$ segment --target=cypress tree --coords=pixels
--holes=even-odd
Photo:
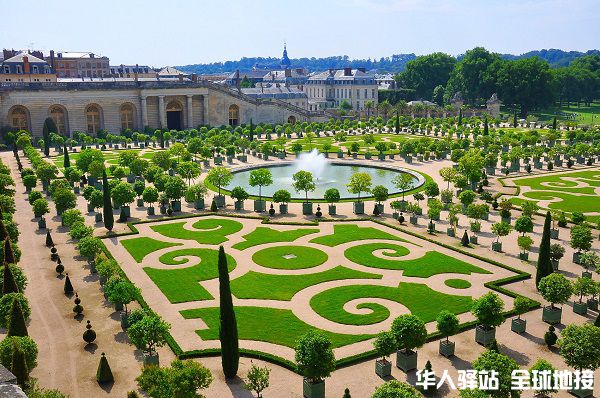
[[[470,243],[469,237],[467,231],[465,230],[463,235],[461,239],[461,245],[465,247],[468,247]]]
[[[557,120],[556,116],[554,116],[552,124],[552,129],[555,130],[557,129]]]
[[[64,284],[64,293],[67,295],[69,295],[73,293],[74,291],[72,284],[69,277],[68,273],[67,272]]]
[[[55,244],[54,243],[49,230],[47,230],[46,239],[46,243],[45,243],[47,247],[51,247]]]
[[[17,383],[20,387],[24,389],[27,387],[29,380],[29,371],[27,366],[25,354],[22,348],[15,342],[13,346],[12,357],[11,371],[17,379]]]
[[[19,293],[19,289],[11,269],[10,268],[9,264],[4,264],[3,276],[2,295],[10,293]]]
[[[114,378],[109,364],[105,356],[105,353],[102,354],[97,371],[96,378],[98,383],[101,384],[114,382]]]
[[[8,328],[8,332],[7,336],[17,336],[21,337],[28,336],[28,333],[22,308],[19,302],[16,298],[13,298],[12,306],[11,307],[11,311]]]
[[[460,108],[459,111],[458,121],[458,125],[462,125],[462,120],[463,116],[462,112],[462,108]]]
[[[486,116],[484,123],[484,128],[483,135],[485,136],[489,135],[489,129],[488,120]]]
[[[68,151],[66,141],[65,141],[63,150],[64,154],[64,158],[63,163],[65,169],[69,168],[70,166],[69,152]]]
[[[539,286],[540,280],[554,272],[551,260],[550,253],[550,235],[551,217],[550,212],[547,212],[545,220],[541,243],[540,245],[536,276],[536,286]]]
[[[236,376],[239,364],[239,348],[237,324],[231,294],[227,260],[223,247],[220,245],[218,259],[219,285],[220,307],[220,323],[219,336],[221,345],[222,368],[226,378],[231,378]]]
[[[103,210],[103,218],[105,227],[108,231],[112,231],[114,223],[114,218],[111,201],[110,193],[110,189],[107,178],[106,171],[103,171],[103,197],[104,201]]]
[[[164,132],[161,130],[159,134],[160,144],[161,148],[163,148],[163,150],[165,145],[164,136]]]
[[[517,117],[516,110],[513,116],[513,128],[516,128],[517,126]]]
[[[7,237],[4,241],[4,245],[3,252],[4,256],[3,263],[4,265],[9,264],[16,264],[17,262],[12,246],[12,244],[9,237]]]
[[[50,144],[50,133],[57,133],[57,129],[58,130],[54,121],[52,118],[49,117],[45,119],[43,127],[44,152],[45,156],[49,156]]]
[[[400,129],[399,115],[398,112],[396,112],[395,127],[395,133],[399,135]]]

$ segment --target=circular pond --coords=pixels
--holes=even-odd
[[[316,187],[314,191],[308,193],[309,199],[322,199],[326,190],[330,188],[337,188],[342,199],[356,198],[357,195],[348,192],[347,184],[354,173],[365,172],[372,176],[372,186],[383,185],[388,189],[390,195],[403,192],[394,186],[392,182],[395,177],[400,174],[409,174],[412,178],[412,183],[408,191],[420,186],[425,183],[425,178],[420,174],[409,169],[362,165],[353,165],[342,163],[328,163],[314,179]],[[237,186],[242,186],[250,195],[259,196],[259,187],[252,187],[248,184],[251,170],[258,168],[268,168],[273,176],[273,184],[262,188],[262,197],[271,197],[275,191],[282,189],[288,190],[294,199],[304,199],[304,192],[296,192],[292,185],[292,175],[301,169],[295,164],[276,164],[250,167],[239,170],[233,170],[233,177],[231,182],[226,188],[230,190]],[[371,194],[361,193],[361,198],[367,197]]]

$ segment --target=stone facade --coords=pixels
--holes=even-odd
[[[146,125],[151,129],[180,129],[195,128],[201,125],[238,125],[251,122],[280,123],[291,121],[323,121],[327,119],[323,112],[312,112],[274,98],[257,99],[226,87],[205,81],[193,82],[133,81],[101,81],[88,82],[0,84],[0,126],[12,130],[26,129],[34,136],[41,136],[44,119],[53,117],[62,134],[68,135],[75,131],[86,132],[93,135],[101,129],[114,133],[130,128],[135,131],[142,131]]]
[[[315,74],[309,78],[304,87],[308,97],[309,110],[315,110],[339,107],[342,102],[346,101],[351,105],[353,110],[360,111],[364,110],[366,101],[372,101],[375,107],[378,102],[378,86],[374,76],[361,69],[343,68],[345,69],[333,69],[323,72]]]
[[[495,93],[494,93],[487,102],[486,105],[487,111],[490,116],[494,118],[497,118],[500,114],[501,101],[498,98],[497,94]]]

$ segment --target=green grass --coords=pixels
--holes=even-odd
[[[267,243],[284,242],[291,242],[303,236],[319,232],[319,229],[300,229],[280,231],[267,227],[257,227],[255,230],[243,236],[245,240],[244,242],[240,242],[232,246],[235,249],[244,250],[250,247]]]
[[[123,240],[122,239],[121,243],[129,253],[136,261],[136,262],[141,263],[144,257],[149,254],[155,251],[165,248],[182,245],[179,243],[173,243],[156,240],[152,238],[146,237],[139,237],[131,239]]]
[[[340,266],[318,273],[296,275],[283,275],[265,274],[251,271],[231,281],[231,288],[234,296],[241,299],[256,299],[289,301],[298,292],[308,287],[322,283],[335,280],[358,279],[382,279],[381,275],[363,272],[354,270]]]
[[[251,258],[255,263],[264,267],[278,269],[286,269],[290,270],[310,268],[323,264],[328,258],[327,254],[320,250],[311,247],[301,246],[277,246],[266,248],[256,252]],[[285,258],[286,255],[295,256],[292,258]]]
[[[160,262],[167,265],[178,265],[187,263],[188,259],[183,259],[177,260],[176,257],[183,256],[194,256],[200,259],[196,264],[185,268],[169,269],[158,269],[145,266],[144,270],[161,291],[171,303],[178,303],[201,300],[208,300],[213,299],[212,295],[197,282],[213,279],[218,277],[218,250],[195,248],[176,250],[166,253],[159,258]],[[229,272],[235,268],[236,262],[233,257],[227,255],[228,265]]]
[[[302,336],[315,328],[296,317],[290,310],[248,306],[237,306],[235,309],[239,339],[261,341],[294,348],[298,339]],[[209,329],[197,330],[198,335],[204,340],[219,340],[219,307],[214,307],[180,311],[185,319],[201,318],[207,325]],[[356,335],[333,333],[326,331],[322,331],[331,341],[333,348],[344,346],[371,338],[373,336],[368,334]]]
[[[192,227],[197,230],[193,231],[182,228],[186,222],[180,222],[157,225],[151,227],[151,229],[160,234],[171,238],[191,240],[195,240],[201,244],[209,244],[218,245],[228,240],[226,236],[237,232],[241,230],[243,226],[240,222],[228,219],[206,218],[193,223]]]
[[[341,224],[337,225],[334,225],[334,234],[322,236],[312,239],[310,242],[332,247],[349,242],[372,239],[394,240],[398,241],[407,242],[406,240],[373,227],[360,227],[355,224]]]
[[[458,289],[466,289],[471,287],[472,285],[470,282],[462,279],[448,279],[444,281],[444,282],[446,286]]]
[[[408,260],[393,259],[406,255],[409,251],[405,247],[393,244],[385,243],[374,243],[350,247],[343,253],[350,261],[369,267],[385,269],[400,270],[404,270],[403,276],[426,278],[436,274],[451,273],[467,274],[476,273],[488,274],[489,272],[483,269],[436,251],[429,251],[423,256],[419,258]],[[390,259],[381,258],[371,254],[376,250],[385,250],[384,255],[389,256]]]
[[[567,106],[557,107],[557,106],[549,108],[537,114],[543,120],[551,120],[555,114],[560,115],[560,111],[567,114],[574,113],[578,114],[578,117],[574,120],[559,116],[559,120],[576,122],[579,124],[592,124],[592,117],[594,115],[593,124],[600,124],[600,103],[591,103],[591,106]]]
[[[529,186],[532,190],[545,191],[562,191],[570,193],[590,194],[594,194],[594,187],[600,187],[600,170],[586,170],[577,172],[545,175],[541,176],[515,179],[514,182],[516,186]],[[588,187],[578,188],[574,188],[577,184],[577,182],[564,179],[564,177],[573,178],[590,186]],[[551,186],[545,186],[541,183],[545,183]]]
[[[459,296],[440,293],[423,284],[401,282],[397,288],[386,286],[362,285],[343,286],[330,289],[314,296],[310,302],[311,307],[320,315],[333,322],[350,325],[363,325],[374,324],[385,320],[391,315],[388,308],[377,303],[364,303],[356,306],[360,309],[368,308],[372,312],[365,314],[353,314],[346,312],[343,308],[346,303],[352,300],[363,298],[380,298],[395,301],[407,307],[411,313],[417,316],[426,323],[435,320],[439,312],[444,309],[457,314],[469,311],[472,305],[472,298],[468,296]]]

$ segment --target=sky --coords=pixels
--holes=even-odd
[[[178,65],[224,61],[256,56],[280,57],[286,40],[290,58],[347,55],[351,58],[373,58],[405,53],[426,54],[437,51],[458,55],[476,46],[482,46],[494,52],[519,54],[532,50],[547,48],[583,51],[600,48],[600,14],[597,0],[296,0],[195,0],[144,1],[103,0],[99,2],[79,2],[52,0],[35,0],[26,7],[20,1],[0,0],[0,12],[3,16],[0,26],[0,46],[5,48],[68,51],[88,51],[111,57],[111,64],[136,64],[153,66]]]

